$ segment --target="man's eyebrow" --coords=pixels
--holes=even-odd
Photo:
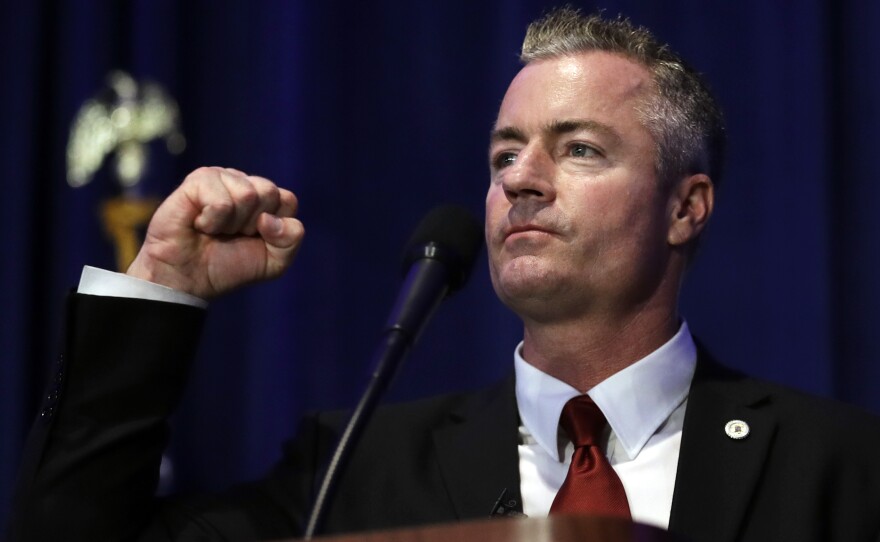
[[[568,119],[564,120],[555,120],[546,125],[542,130],[542,132],[554,135],[560,135],[580,131],[591,131],[600,134],[617,142],[621,139],[617,131],[608,125],[593,120],[583,119]],[[514,126],[507,126],[492,130],[490,137],[490,143],[502,141],[517,141],[523,143],[528,143],[528,138],[524,131]]]
[[[619,133],[612,127],[597,121],[585,119],[571,119],[569,120],[555,120],[548,124],[544,129],[545,132],[556,135],[560,135],[580,131],[591,131],[613,140],[613,142],[617,142],[621,139]]]
[[[511,126],[510,126],[493,129],[490,135],[490,143],[494,143],[500,141],[508,141],[512,140],[524,143],[528,142],[528,139],[524,132],[518,128]]]

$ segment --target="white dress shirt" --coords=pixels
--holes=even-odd
[[[587,392],[607,418],[609,425],[605,454],[623,483],[634,521],[668,529],[687,396],[696,363],[696,348],[686,323],[682,324],[676,335],[653,353],[608,378]],[[532,517],[546,516],[554,498],[566,475],[574,448],[559,427],[560,412],[567,401],[582,392],[535,368],[521,357],[522,343],[515,350],[516,394],[521,423],[519,452],[522,497],[524,513]]]

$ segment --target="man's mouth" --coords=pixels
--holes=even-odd
[[[548,228],[534,224],[526,224],[522,225],[516,225],[505,228],[504,233],[504,240],[508,239],[512,237],[530,234],[553,234],[554,232]]]

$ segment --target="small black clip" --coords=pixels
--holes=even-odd
[[[518,502],[514,499],[507,500],[508,489],[504,488],[494,505],[490,514],[490,517],[525,517],[527,516],[518,510]]]

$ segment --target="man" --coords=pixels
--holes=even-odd
[[[523,47],[524,67],[510,85],[500,108],[490,145],[491,182],[485,204],[491,278],[498,296],[524,320],[524,339],[515,352],[515,378],[484,392],[440,397],[380,410],[351,460],[326,520],[329,533],[486,517],[502,489],[527,515],[540,516],[551,510],[606,510],[701,540],[880,540],[880,469],[873,458],[880,442],[880,424],[871,416],[739,375],[718,366],[694,342],[676,310],[679,287],[695,246],[712,213],[720,160],[721,120],[714,101],[696,75],[648,33],[622,20],[605,21],[563,8],[531,25]],[[177,402],[202,316],[202,302],[248,282],[275,277],[292,261],[303,235],[294,195],[261,178],[228,169],[206,168],[192,173],[155,213],[142,250],[124,278],[88,269],[70,305],[66,357],[58,378],[60,389],[31,434],[14,514],[13,537],[24,539],[253,539],[299,535],[321,465],[338,433],[341,417],[330,413],[307,420],[282,460],[266,478],[219,495],[158,501],[152,495],[169,416]],[[581,450],[589,449],[616,501],[612,507],[568,500]],[[568,403],[586,393],[608,423],[597,443],[575,449],[569,441]]]

